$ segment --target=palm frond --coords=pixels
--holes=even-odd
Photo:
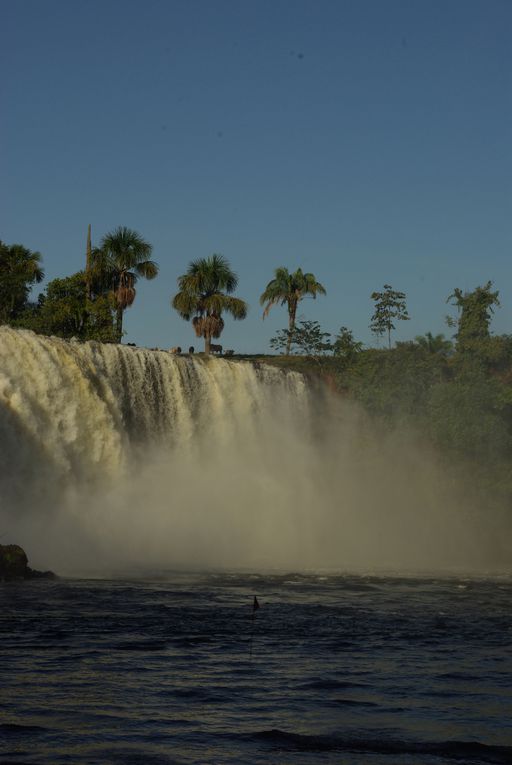
[[[248,306],[246,302],[240,299],[235,297],[230,296],[225,298],[224,302],[224,306],[223,310],[228,313],[236,320],[242,320],[246,318],[248,310]]]
[[[295,272],[290,273],[287,268],[282,266],[275,269],[274,277],[267,285],[264,291],[260,297],[260,304],[264,306],[263,319],[267,316],[273,306],[279,303],[282,305],[287,304],[289,313],[296,307],[297,302],[307,295],[309,295],[315,298],[317,294],[326,294],[326,291],[322,284],[317,281],[313,273],[303,273],[302,269],[298,268]]]
[[[224,328],[224,320],[219,316],[198,316],[191,320],[197,337],[210,337],[219,338]]]
[[[158,275],[159,269],[158,265],[152,260],[142,261],[138,263],[134,266],[134,270],[138,276],[140,276],[148,280],[152,280]]]
[[[119,286],[114,293],[117,305],[124,310],[132,305],[135,299],[136,293],[136,289],[132,286]]]
[[[147,242],[143,238],[138,232],[126,227],[121,226],[106,235],[101,240],[100,247],[112,260],[119,270],[129,270],[149,260],[152,250],[152,246]]]
[[[172,298],[171,305],[179,314],[184,320],[189,321],[193,313],[196,313],[197,301],[195,296],[188,292],[184,291],[180,291]]]

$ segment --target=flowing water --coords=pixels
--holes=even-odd
[[[314,574],[263,575],[237,574],[184,575],[159,575],[140,580],[68,580],[5,585],[0,591],[0,763],[31,765],[70,763],[80,765],[147,765],[244,763],[396,765],[512,763],[512,626],[510,577],[490,580],[466,578],[419,578]],[[252,622],[253,594],[258,595],[260,606]]]
[[[22,544],[33,567],[57,570],[59,580],[0,584],[0,764],[199,763],[511,763],[512,622],[509,536],[487,508],[478,507],[452,472],[407,428],[383,431],[350,402],[338,400],[298,375],[264,365],[184,356],[127,347],[73,343],[0,326],[0,542]],[[444,571],[445,576],[419,575],[418,571]],[[262,603],[252,620],[253,595]]]

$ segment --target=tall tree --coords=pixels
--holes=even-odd
[[[136,293],[135,284],[140,276],[149,280],[154,279],[158,274],[158,265],[150,259],[152,247],[139,233],[126,227],[119,227],[113,231],[105,235],[101,241],[100,247],[92,252],[93,271],[96,281],[112,291],[116,302],[116,330],[118,342],[121,342],[123,331],[123,312],[134,303]]]
[[[459,315],[457,325],[458,329],[456,336],[458,350],[470,350],[490,338],[490,323],[495,306],[499,306],[499,291],[492,291],[492,281],[488,281],[485,285],[476,287],[473,291],[465,292],[458,288],[446,299],[458,308]],[[450,325],[455,322],[451,320]]]
[[[410,320],[407,310],[405,293],[394,290],[390,285],[385,284],[382,292],[372,292],[371,297],[375,302],[375,308],[374,313],[371,318],[370,328],[372,332],[378,336],[387,333],[388,341],[388,348],[391,349],[391,331],[395,329],[394,321]]]
[[[44,277],[44,272],[41,266],[41,253],[33,252],[19,244],[7,245],[0,241],[0,323],[6,323],[14,319],[25,306],[32,286],[41,282]]]
[[[236,321],[246,318],[248,308],[247,302],[232,296],[238,284],[238,278],[231,268],[227,259],[218,253],[209,257],[191,261],[186,272],[178,278],[178,293],[172,298],[171,305],[185,321],[191,321],[197,337],[203,337],[205,341],[205,353],[210,354],[211,339],[220,337],[224,327],[223,313],[230,314]]]
[[[286,348],[286,355],[289,355],[295,327],[297,308],[300,301],[307,295],[315,299],[317,294],[325,295],[326,291],[322,284],[318,283],[313,273],[304,273],[300,268],[291,274],[286,267],[278,267],[274,273],[274,278],[269,283],[260,297],[260,304],[265,305],[263,319],[267,316],[271,308],[276,304],[287,305],[289,321],[288,326],[288,340]]]

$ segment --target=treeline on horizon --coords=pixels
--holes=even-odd
[[[466,293],[456,287],[447,300],[458,309],[456,318],[447,317],[447,322],[454,332],[453,340],[429,333],[409,341],[391,344],[396,322],[409,320],[405,294],[385,284],[382,291],[373,292],[374,310],[369,326],[377,338],[386,337],[385,348],[365,348],[344,325],[334,337],[313,320],[296,321],[300,300],[326,294],[326,290],[313,274],[279,267],[259,298],[266,316],[273,306],[284,306],[288,315],[288,327],[278,331],[269,343],[276,355],[267,361],[327,377],[337,391],[360,402],[367,411],[384,426],[410,425],[454,464],[470,464],[480,486],[490,497],[512,500],[512,335],[491,335],[490,326],[494,308],[499,305],[499,294],[490,281]],[[0,323],[49,335],[110,343],[122,341],[124,311],[134,303],[138,278],[155,279],[159,266],[151,259],[152,247],[136,231],[120,227],[103,237],[98,247],[92,247],[89,228],[84,271],[50,281],[35,303],[29,300],[32,287],[43,280],[42,256],[22,246],[0,243]],[[211,340],[221,336],[226,313],[236,320],[245,319],[248,304],[233,294],[238,286],[238,278],[224,257],[217,254],[193,261],[178,281],[178,289],[170,304],[184,320],[191,321],[196,336],[204,339],[206,354],[210,351]]]

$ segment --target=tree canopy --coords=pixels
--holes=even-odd
[[[134,303],[136,292],[135,285],[139,277],[151,280],[158,275],[158,265],[150,259],[152,247],[137,231],[121,226],[103,236],[99,248],[94,249],[91,254],[91,260],[92,280],[103,290],[108,289],[112,292],[116,303],[116,327],[118,343],[122,340],[123,328],[123,312]]]
[[[191,261],[185,274],[178,278],[178,293],[172,298],[171,305],[185,321],[192,321],[196,336],[204,338],[206,355],[210,353],[211,339],[220,337],[224,327],[223,314],[229,314],[236,320],[246,319],[248,307],[246,302],[232,295],[238,284],[238,278],[225,257],[219,254],[214,254],[209,257]]]
[[[54,279],[50,281],[36,303],[29,303],[13,325],[33,330],[38,333],[66,338],[75,338],[81,340],[96,340],[102,342],[117,342],[117,336],[114,325],[116,305],[112,293],[105,293],[90,300],[87,297],[87,280],[84,272],[79,272],[68,277]]]
[[[445,338],[444,334],[438,334],[434,336],[431,332],[428,332],[423,335],[419,335],[415,337],[415,342],[421,347],[429,353],[447,355],[453,351],[453,346],[451,341]]]
[[[391,331],[395,329],[394,321],[410,320],[407,310],[405,293],[393,289],[391,285],[385,284],[382,292],[375,291],[371,294],[371,298],[375,301],[375,306],[374,313],[371,318],[370,329],[375,335],[380,336],[387,332],[388,340],[388,348],[391,348]]]
[[[0,241],[0,323],[7,323],[16,319],[26,306],[32,286],[42,281],[44,277],[44,272],[41,265],[41,253],[33,252],[20,244],[8,245]]]
[[[322,284],[318,282],[313,273],[303,273],[301,267],[291,274],[286,267],[278,267],[274,273],[274,278],[267,285],[260,298],[260,303],[264,308],[263,319],[267,316],[271,308],[276,304],[287,305],[289,318],[288,339],[285,352],[289,356],[296,320],[297,306],[306,295],[316,299],[317,294],[325,295],[326,291]]]
[[[351,361],[363,348],[363,343],[355,340],[353,336],[353,332],[343,325],[335,338],[333,346],[333,351],[334,355],[346,361]]]
[[[290,334],[289,330],[283,329],[278,331],[274,337],[270,340],[270,348],[281,353],[288,351],[293,347],[294,353],[311,357],[316,358],[325,354],[333,349],[330,339],[330,333],[322,331],[320,324],[316,321],[308,320],[301,320],[295,326],[291,334],[291,345],[290,342]]]
[[[459,288],[455,288],[452,294],[446,300],[457,307],[459,315],[457,325],[456,341],[458,350],[476,350],[481,342],[490,339],[490,323],[495,306],[499,306],[499,291],[492,291],[492,281],[488,281],[485,285],[476,287],[473,291],[464,292]]]

